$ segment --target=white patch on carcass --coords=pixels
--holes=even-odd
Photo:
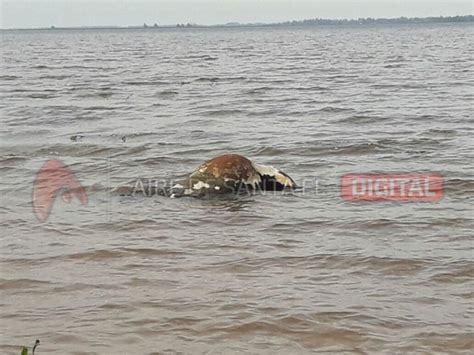
[[[253,164],[254,167],[257,172],[262,175],[273,176],[277,176],[278,173],[279,175],[279,171],[272,166],[265,166],[261,165]]]
[[[210,186],[210,185],[201,181],[198,181],[197,183],[193,185],[193,189],[198,190],[199,190],[203,188],[209,188]]]
[[[175,184],[172,188],[172,189],[177,188],[182,188],[184,187],[180,184]]]
[[[291,187],[294,184],[291,179],[290,179],[272,166],[265,166],[261,165],[253,164],[254,167],[257,172],[261,175],[265,175],[273,177],[275,177],[276,181],[285,186]]]
[[[216,190],[220,190],[220,187],[219,186],[215,186],[214,189]]]
[[[262,181],[260,176],[257,174],[255,174],[253,175],[247,179],[242,181],[246,184],[249,185],[250,185],[254,187],[258,186],[261,182]]]

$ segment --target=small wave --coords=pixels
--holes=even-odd
[[[217,77],[200,77],[200,78],[193,80],[196,82],[210,82],[214,83],[219,81],[220,79]]]
[[[430,222],[430,226],[435,227],[435,226],[446,227],[471,227],[473,223],[473,220],[469,218],[455,217],[447,218],[449,217],[443,218],[436,217],[429,221]]]
[[[370,85],[371,88],[378,89],[426,89],[428,85],[416,84],[409,83],[403,82],[399,83],[381,84],[374,84]]]
[[[49,99],[58,97],[58,95],[56,95],[45,93],[33,93],[25,96],[34,99]]]
[[[316,92],[327,91],[331,90],[330,88],[322,86],[310,86],[306,87],[299,87],[293,88],[294,90],[306,92],[306,91],[311,92]]]
[[[165,90],[161,91],[154,95],[162,98],[166,98],[175,96],[179,94],[179,92],[178,91],[170,90]]]
[[[232,116],[242,114],[244,113],[244,111],[237,109],[224,109],[220,110],[211,110],[200,112],[200,114],[204,116],[215,117],[219,117]]]
[[[59,154],[60,151],[62,156],[64,157],[69,156],[79,156],[96,155],[105,156],[107,152],[112,151],[112,148],[101,145],[97,145],[85,144],[79,149],[76,143],[70,142],[67,144],[53,144],[48,146],[44,146],[38,149],[35,153],[35,155],[42,156],[49,156],[53,154]]]
[[[254,154],[260,156],[281,156],[286,154],[288,152],[285,150],[273,147],[263,147],[258,149],[257,149]]]
[[[472,275],[474,275],[474,267],[472,263],[468,261],[468,262],[449,263],[449,268],[445,268],[435,273],[431,278],[432,281],[440,283],[454,284],[465,283],[472,281]]]
[[[40,79],[45,79],[62,80],[71,78],[71,75],[43,75],[38,78]]]
[[[56,69],[75,69],[92,71],[96,72],[107,71],[112,71],[117,69],[118,68],[106,67],[96,67],[77,65],[67,65],[65,66],[59,67]]]
[[[33,259],[31,258],[20,258],[10,259],[4,258],[1,263],[8,264],[38,264],[62,261],[71,261],[73,262],[78,260],[83,261],[103,261],[122,258],[132,256],[163,256],[174,257],[187,254],[187,252],[168,249],[135,248],[134,248],[121,248],[117,249],[96,249],[77,253],[57,255]],[[42,281],[28,280],[21,280],[18,287],[25,284],[41,285]],[[18,284],[6,281],[6,286],[10,288]]]
[[[434,136],[440,136],[444,138],[446,138],[447,136],[451,136],[450,137],[458,135],[458,133],[456,130],[452,129],[437,129],[433,128],[421,133],[422,134],[426,134]]]
[[[201,59],[208,61],[214,61],[219,59],[217,57],[207,56],[203,56]]]
[[[10,289],[26,290],[30,289],[44,286],[48,286],[52,284],[51,282],[37,280],[29,279],[23,279],[7,280],[3,279],[1,280],[0,281],[0,290],[12,290]]]
[[[379,122],[383,122],[387,121],[391,119],[390,117],[378,116],[374,116],[355,114],[357,115],[353,115],[346,117],[345,117],[337,121],[338,122],[343,123],[356,124],[367,124]]]
[[[400,68],[404,66],[403,64],[386,64],[388,65],[384,65],[384,68],[390,69],[395,68]]]
[[[171,82],[155,80],[151,81],[143,81],[135,80],[132,80],[128,81],[122,81],[122,84],[126,85],[137,86],[150,86],[169,85],[170,83]]]
[[[453,179],[446,179],[444,182],[444,189],[445,193],[454,193],[465,194],[469,193],[470,194],[474,193],[474,180],[468,179],[461,179],[455,178]]]
[[[13,163],[14,164],[26,161],[27,159],[28,161],[28,157],[24,156],[20,156],[10,155],[8,156],[0,157],[0,164],[9,164]]]
[[[13,75],[0,75],[0,80],[10,81],[18,79],[22,78],[21,77]]]
[[[300,148],[292,149],[292,154],[304,156],[315,156],[338,155],[362,155],[369,154],[377,152],[384,150],[384,146],[374,143],[370,142],[366,143],[358,143],[346,145],[317,146],[315,146],[304,148]]]
[[[109,98],[114,94],[111,92],[107,91],[104,91],[100,92],[88,92],[80,94],[77,94],[76,97],[83,98]]]
[[[33,69],[52,69],[54,68],[49,66],[43,65],[37,65],[35,66],[30,67]]]
[[[109,58],[99,58],[93,57],[95,58],[86,58],[82,60],[85,62],[117,62],[121,61],[119,59]]]
[[[302,267],[310,269],[332,269],[371,270],[385,274],[414,274],[430,268],[434,263],[428,260],[424,260],[382,257],[371,256],[367,257],[347,255],[319,254],[318,255],[296,256],[283,256],[263,258],[246,258],[213,264],[205,268],[217,268],[221,271],[226,272],[249,272],[276,267]]]
[[[353,111],[353,109],[340,107],[330,106],[326,106],[320,109],[319,110],[319,111],[324,112],[342,112]]]
[[[386,62],[389,63],[395,63],[404,62],[407,60],[402,56],[398,55],[387,59]]]
[[[235,77],[223,77],[222,80],[225,81],[231,81],[229,82],[238,81],[243,81],[247,80],[247,77],[243,76],[237,76]]]
[[[90,111],[110,111],[120,109],[118,108],[120,107],[112,106],[89,106],[84,108],[84,109]],[[119,108],[123,108],[124,107],[122,107]]]
[[[128,254],[134,254],[142,256],[170,256],[185,255],[189,254],[187,252],[169,249],[144,248],[135,248],[125,247],[118,250]]]
[[[34,92],[34,90],[32,90],[24,88],[15,88],[8,91],[14,93],[29,92]]]
[[[269,86],[261,86],[263,87],[259,87],[246,90],[243,93],[247,95],[260,95],[265,93],[268,91],[276,90],[276,88]]]

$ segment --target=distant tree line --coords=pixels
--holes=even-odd
[[[246,27],[269,26],[309,26],[332,25],[359,25],[382,24],[418,24],[441,23],[470,23],[474,22],[474,15],[465,15],[463,16],[450,16],[446,17],[442,16],[436,17],[426,17],[422,18],[418,17],[410,18],[406,17],[392,18],[370,18],[348,19],[321,19],[323,18],[308,19],[297,21],[289,21],[277,23],[251,23],[243,24],[236,22],[230,22],[226,24],[214,25],[202,25],[191,23],[181,23],[174,25],[159,25],[156,23],[149,25],[145,23],[141,26],[129,26],[125,28],[166,28],[175,27],[179,28],[200,27]],[[112,26],[85,26],[81,27],[64,27],[60,29],[75,29],[86,28],[90,29],[97,28],[122,28],[124,27]],[[49,29],[58,29],[53,24]]]
[[[179,28],[186,27],[202,27],[195,24],[188,23],[186,24],[178,24],[175,26]],[[152,27],[144,23],[143,26],[143,28],[147,28]],[[156,28],[161,27],[156,23],[154,23],[153,27]],[[161,26],[164,27],[173,27],[168,25],[169,26]]]
[[[417,17],[411,18],[406,17],[392,18],[370,18],[348,19],[324,19],[320,18],[312,19],[307,19],[299,21],[289,21],[273,24],[274,25],[281,25],[286,26],[290,25],[299,26],[328,25],[343,25],[348,24],[348,25],[381,24],[397,24],[430,23],[442,23],[465,22],[474,22],[474,15],[466,15],[464,16],[452,16],[446,17],[442,16],[436,17],[427,17],[421,18]]]

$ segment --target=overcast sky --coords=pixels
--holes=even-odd
[[[262,22],[269,23],[320,17],[325,18],[393,17],[405,16],[410,17],[467,15],[473,13],[474,0],[213,0],[158,0],[154,1],[130,0],[0,0],[0,28],[30,28],[56,26],[79,26],[112,25],[126,26],[157,23],[163,25],[181,23],[216,24],[231,22]]]

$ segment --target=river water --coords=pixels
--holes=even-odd
[[[36,354],[140,354],[207,353],[224,354],[387,353],[470,353],[473,347],[473,162],[473,25],[434,25],[190,29],[2,31],[1,36],[0,116],[1,240],[0,281],[1,353],[13,354],[41,339]],[[239,153],[259,163],[279,167],[305,188],[294,193],[172,199],[161,196],[124,195],[119,188],[139,179],[153,178],[162,181],[180,178],[206,160],[227,152]],[[444,176],[444,198],[438,202],[347,202],[340,198],[340,176],[356,172],[431,172]],[[75,197],[69,204],[58,197],[47,221],[39,221],[32,210],[32,190],[37,172],[47,160],[60,160],[69,167],[89,195],[85,206]]]

